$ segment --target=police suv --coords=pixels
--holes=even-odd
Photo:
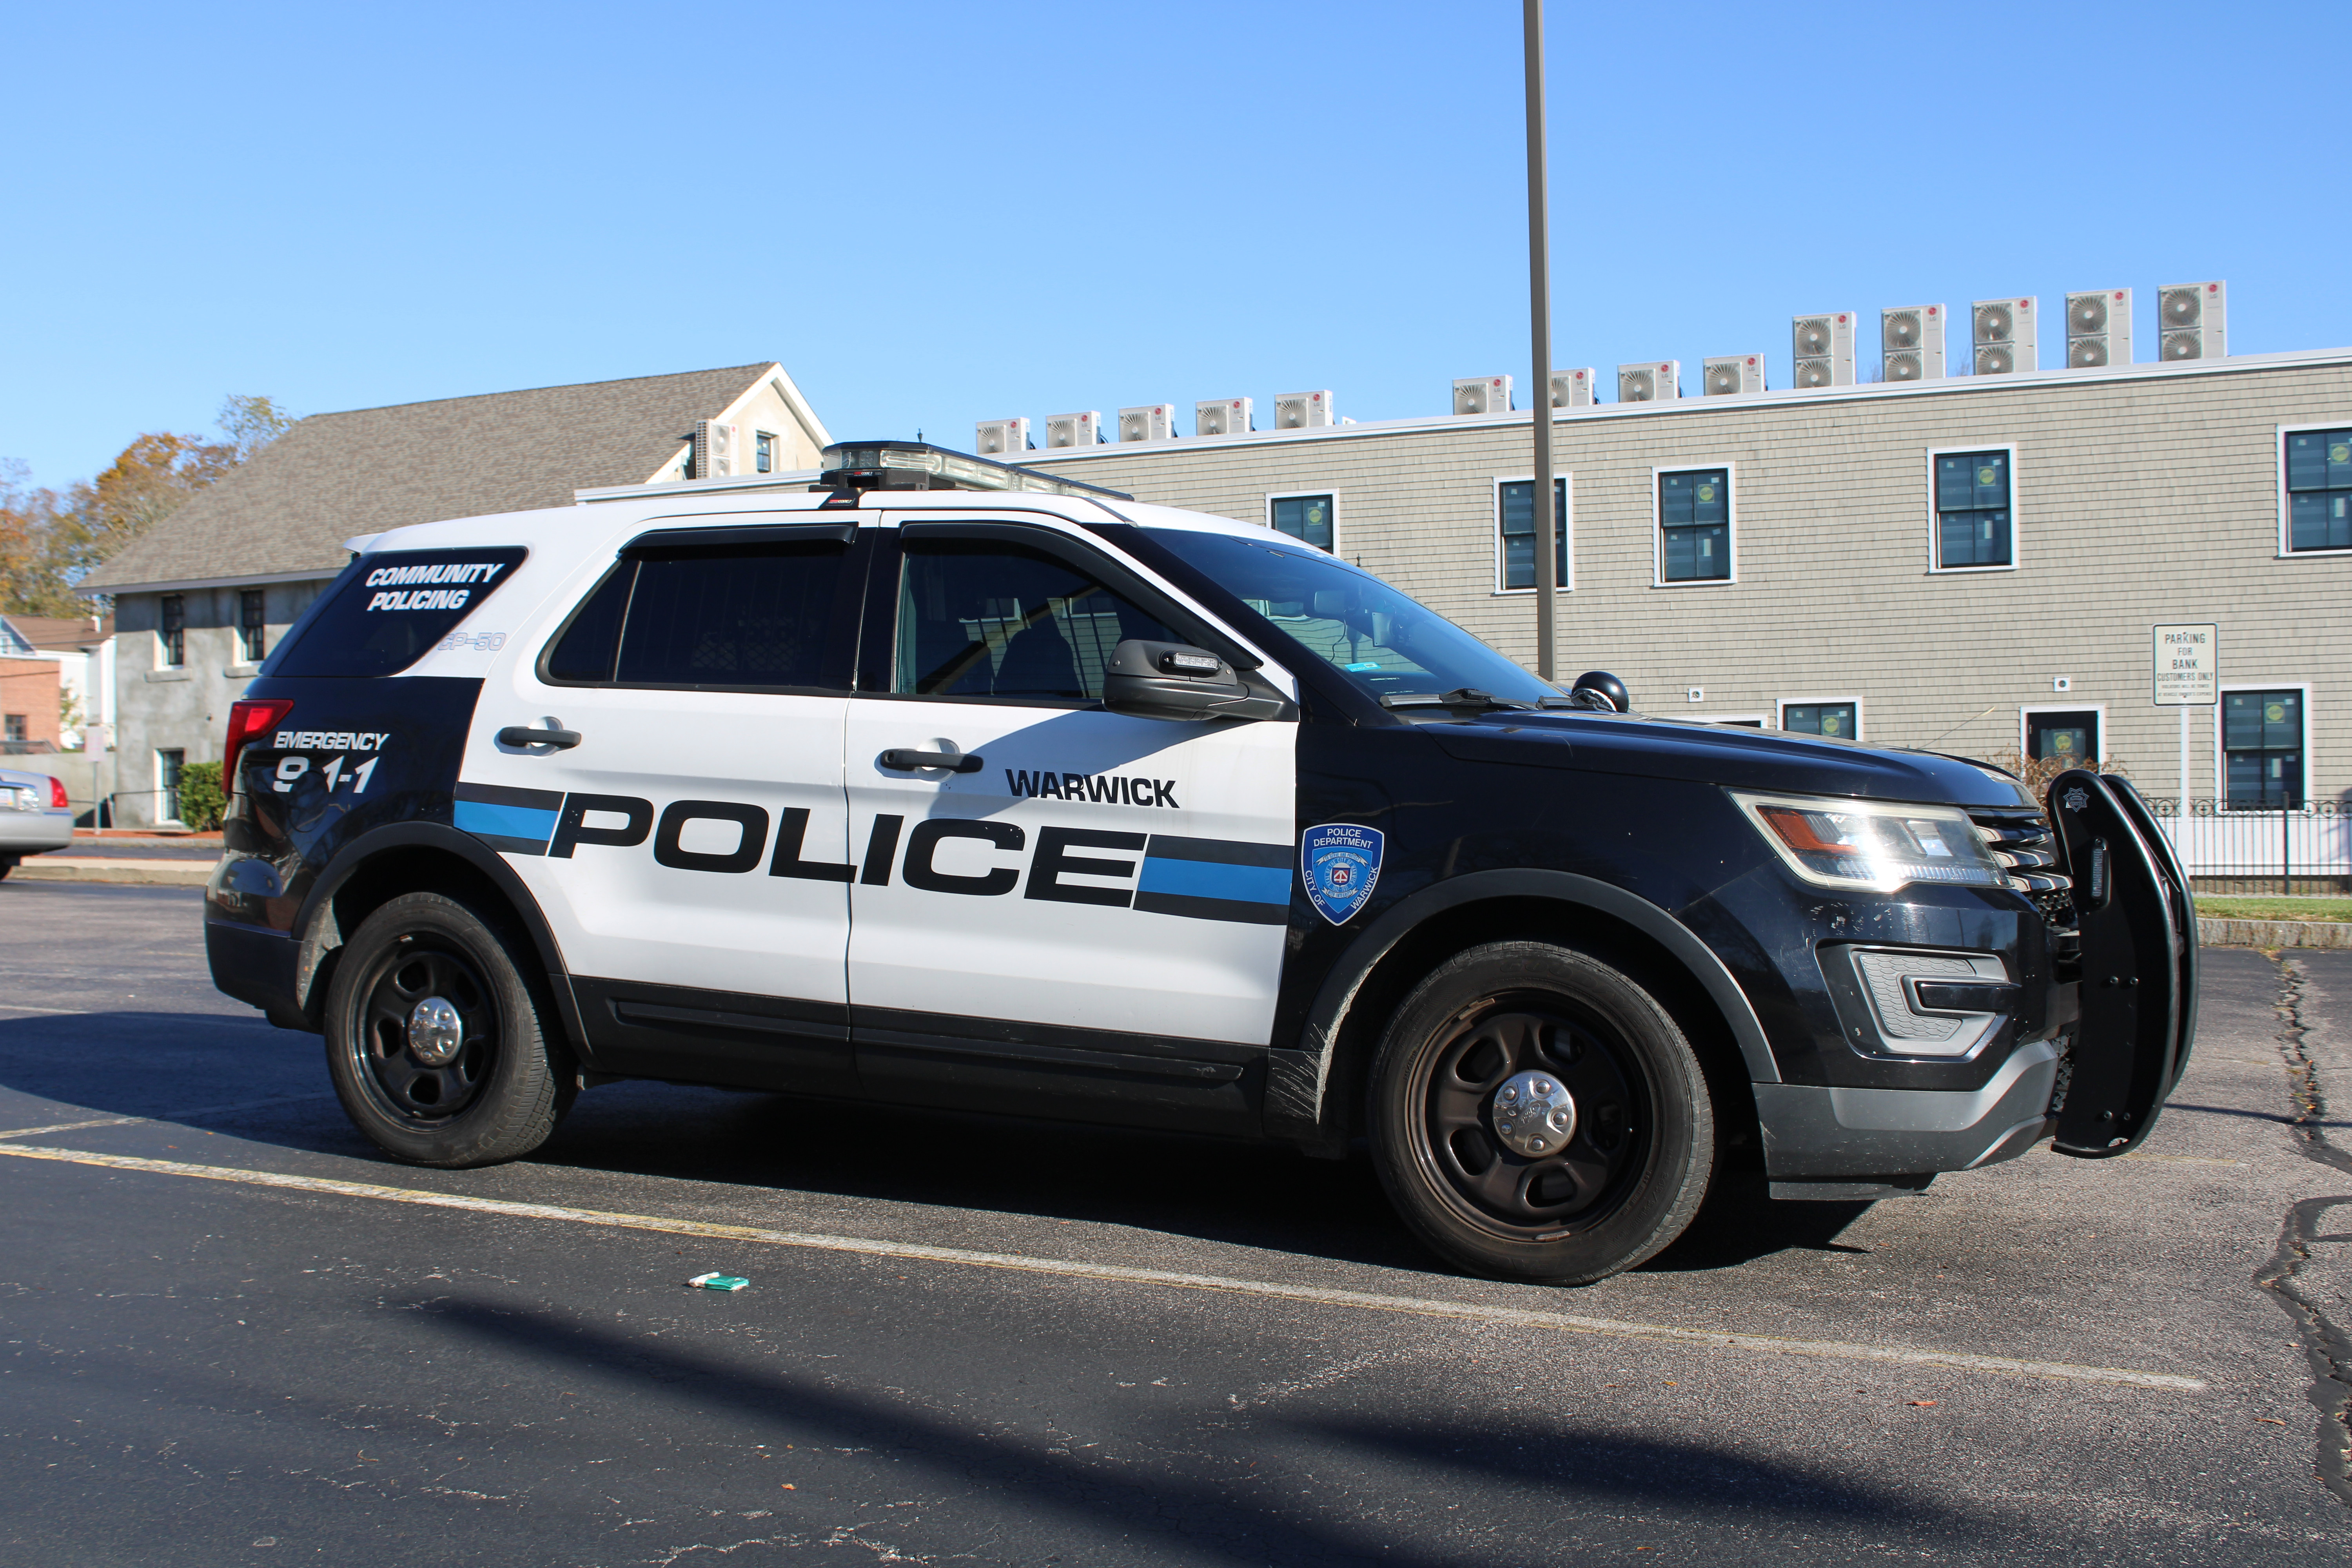
[[[230,719],[226,851],[206,893],[206,950],[217,985],[284,1026],[320,1033],[346,1111],[391,1156],[438,1167],[510,1160],[541,1145],[580,1090],[624,1076],[1266,1140],[1335,1157],[1363,1138],[1399,1213],[1435,1251],[1465,1268],[1538,1281],[1589,1282],[1649,1258],[1683,1230],[1717,1174],[1760,1164],[1776,1197],[1867,1198],[2017,1155],[2042,1140],[2084,1158],[2121,1154],[2144,1138],[2187,1059],[2197,988],[2190,890],[2139,797],[2118,778],[2067,773],[2042,805],[2011,775],[1963,759],[1640,716],[1605,676],[1564,695],[1375,577],[1276,533],[907,442],[835,447],[816,494],[696,493],[413,526],[373,538],[276,651]]]

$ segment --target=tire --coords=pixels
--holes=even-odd
[[[438,892],[415,892],[394,898],[367,917],[347,944],[330,984],[325,1030],[327,1062],[339,1098],[355,1126],[384,1152],[405,1163],[446,1168],[478,1166],[520,1158],[544,1143],[575,1095],[556,1015],[526,942]],[[428,1002],[436,998],[449,1006],[458,1026],[453,1034],[409,1026]]]
[[[16,856],[0,857],[0,879],[4,879],[18,867],[21,858]]]
[[[1427,977],[1401,1005],[1377,1053],[1370,1083],[1372,1154],[1383,1185],[1402,1219],[1429,1247],[1454,1264],[1480,1275],[1561,1285],[1591,1283],[1641,1263],[1671,1243],[1691,1221],[1706,1192],[1714,1164],[1715,1119],[1701,1065],[1680,1029],[1647,991],[1622,973],[1590,956],[1547,943],[1517,942],[1486,944],[1458,954]],[[1505,1117],[1506,1093],[1550,1096],[1552,1115]]]

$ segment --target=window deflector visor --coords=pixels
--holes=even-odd
[[[1956,806],[1868,801],[1852,798],[1769,795],[1730,792],[1734,800],[1782,861],[1803,880],[1822,887],[1889,892],[1915,884],[2006,889],[2010,874],[1994,858],[1964,809]]]

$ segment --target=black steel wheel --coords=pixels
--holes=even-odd
[[[1538,942],[1503,942],[1472,949],[1438,968],[1400,1007],[1375,1062],[1371,1079],[1373,1150],[1382,1181],[1402,1217],[1443,1257],[1479,1273],[1559,1283],[1585,1283],[1630,1268],[1666,1246],[1687,1226],[1706,1191],[1713,1163],[1713,1116],[1702,1070],[1685,1038],[1656,1000],[1625,973],[1584,954]]]
[[[572,1076],[562,1069],[561,1037],[530,954],[520,941],[455,900],[435,893],[411,893],[388,900],[363,921],[342,952],[330,986],[326,1034],[329,1066],[339,1096],[355,1125],[385,1152],[412,1163],[447,1167],[478,1165],[519,1157],[542,1143],[571,1102]]]

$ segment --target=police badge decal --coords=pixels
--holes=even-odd
[[[1340,925],[1361,909],[1371,895],[1380,873],[1385,838],[1381,831],[1353,824],[1328,824],[1308,828],[1302,837],[1301,868],[1309,902],[1329,922]]]

